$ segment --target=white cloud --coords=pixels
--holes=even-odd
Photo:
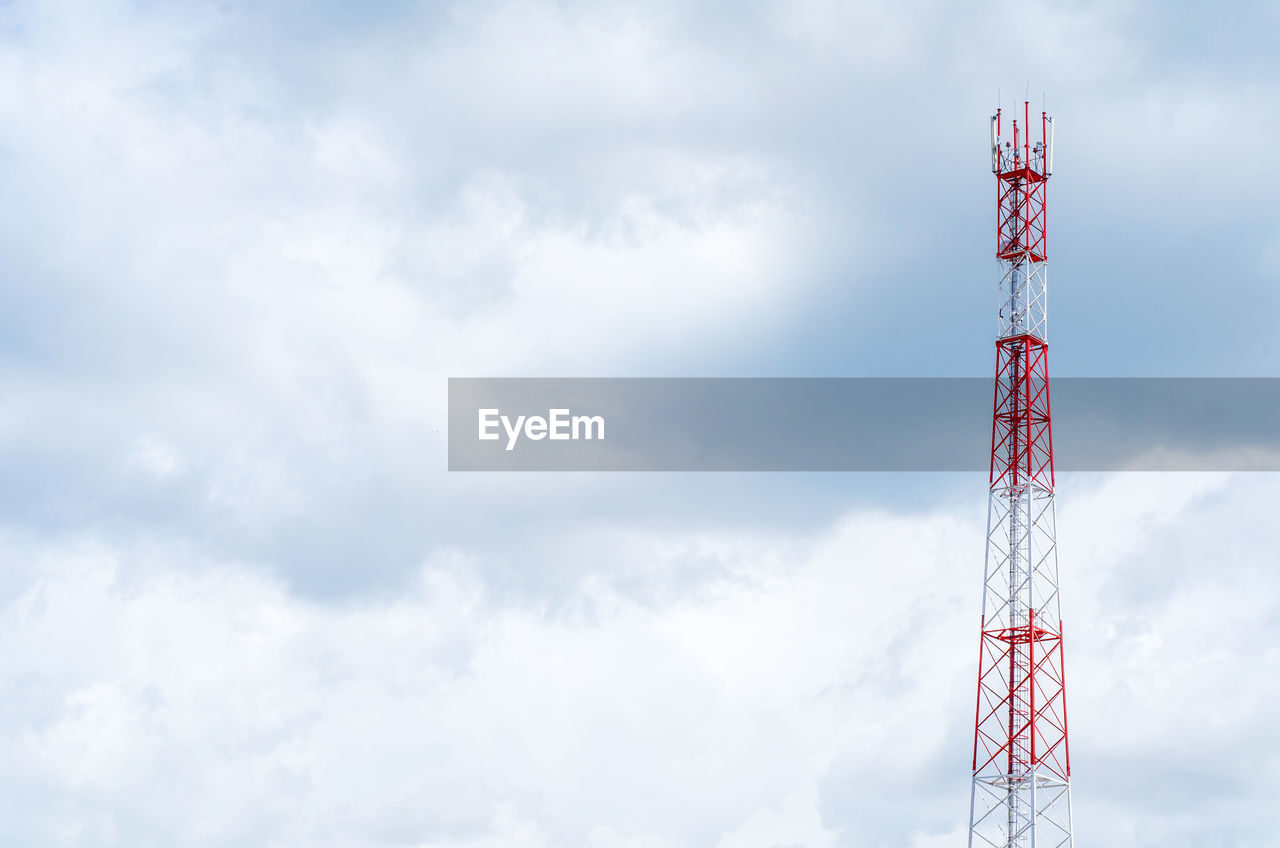
[[[660,606],[639,604],[601,584],[585,587],[574,608],[555,614],[523,606],[493,605],[465,562],[453,557],[426,566],[420,586],[399,599],[331,608],[300,601],[278,584],[234,565],[168,563],[168,551],[58,550],[45,555],[4,612],[6,713],[22,717],[8,726],[9,778],[41,786],[41,795],[67,799],[83,829],[103,820],[127,842],[146,834],[190,844],[396,845],[401,844],[706,844],[738,845],[793,830],[793,839],[830,838],[814,790],[833,754],[851,745],[869,757],[892,751],[896,769],[912,769],[935,740],[917,733],[905,744],[869,727],[908,720],[895,696],[845,685],[849,679],[886,674],[883,641],[939,640],[935,622],[922,630],[903,617],[943,548],[972,549],[980,537],[947,517],[914,522],[875,516],[852,520],[805,554],[784,539],[785,557],[728,555],[740,574]],[[23,831],[41,842],[56,839],[56,821],[27,816]],[[919,570],[882,567],[893,555],[923,565]],[[926,679],[894,682],[893,689],[932,686]]]
[[[55,845],[66,827],[88,842],[155,840],[196,845],[653,845],[928,844],[963,824],[974,612],[982,550],[977,498],[963,509],[907,517],[857,512],[814,538],[654,536],[648,556],[683,548],[725,558],[733,570],[652,604],[629,599],[599,579],[583,582],[560,609],[497,600],[469,558],[450,553],[424,565],[420,582],[403,596],[331,606],[307,602],[241,565],[199,562],[168,549],[31,548],[10,539],[5,559],[29,561],[1,617],[5,777],[59,804],[8,818],[28,840]],[[1200,563],[1220,532],[1251,522],[1274,486],[1261,477],[1130,475],[1069,487],[1060,522],[1064,550],[1077,826],[1096,845],[1132,804],[1157,820],[1190,806],[1198,817],[1165,844],[1195,844],[1196,833],[1247,833],[1250,825],[1215,812],[1231,787],[1181,797],[1184,772],[1222,779],[1237,755],[1264,764],[1276,753],[1269,733],[1276,587],[1263,541],[1234,541],[1211,570]],[[1168,583],[1137,602],[1125,583]],[[1137,784],[1115,772],[1144,774]]]

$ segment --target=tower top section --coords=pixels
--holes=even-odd
[[[1028,102],[1024,102],[1023,114],[1017,115],[1016,106],[1008,116],[999,109],[991,119],[991,166],[997,180],[997,223],[996,256],[1004,270],[999,291],[999,338],[1007,339],[1031,335],[1042,343],[1047,337],[1047,283],[1044,266],[1048,256],[1046,206],[1047,183],[1053,167],[1053,122],[1044,111],[1033,124]]]
[[[1028,101],[1024,101],[1024,109],[1020,121],[1015,107],[1009,116],[1004,115],[1001,108],[990,118],[990,139],[992,172],[1002,179],[1022,179],[1032,181],[1043,181],[1051,175],[1053,169],[1054,119],[1041,111],[1038,129],[1033,127]]]

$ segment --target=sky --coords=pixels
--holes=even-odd
[[[987,116],[1028,96],[1058,119],[1050,202],[1050,337],[1055,375],[1278,377],[1280,73],[1273,49],[1280,15],[1270,4],[910,2],[79,3],[0,5],[0,614],[0,836],[12,845],[707,848],[958,845],[965,839],[986,480],[970,474],[451,474],[445,470],[447,377],[987,376],[996,322]],[[1271,807],[1279,791],[1280,610],[1274,474],[1061,474],[1057,490],[1077,840],[1085,846],[1278,845]]]

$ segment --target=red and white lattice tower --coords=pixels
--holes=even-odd
[[[991,118],[991,159],[998,186],[997,255],[1001,268],[990,472],[990,493],[981,628],[969,838],[970,848],[1055,848],[1072,844],[1067,719],[1055,528],[1054,474],[1047,353],[1046,187],[1053,163],[1053,123],[1042,111],[1039,142],[1031,143],[1029,104],[1024,104],[1023,122],[1012,121],[1011,140],[1004,140],[1001,111]]]

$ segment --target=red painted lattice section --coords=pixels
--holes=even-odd
[[[997,256],[1002,259],[1014,259],[1023,255],[1033,261],[1044,261],[1047,255],[1045,186],[1047,177],[1030,167],[1024,166],[998,174],[998,205]]]
[[[989,482],[993,489],[1004,489],[1034,483],[1052,493],[1054,485],[1051,415],[1047,360],[1048,344],[1034,336],[1026,334],[998,340]]]
[[[1030,610],[1027,625],[990,629],[983,623],[979,665],[979,686],[974,749],[973,768],[976,773],[995,763],[1008,775],[1028,774],[1038,765],[1065,780],[1070,776],[1062,635],[1036,623],[1035,610]]]

